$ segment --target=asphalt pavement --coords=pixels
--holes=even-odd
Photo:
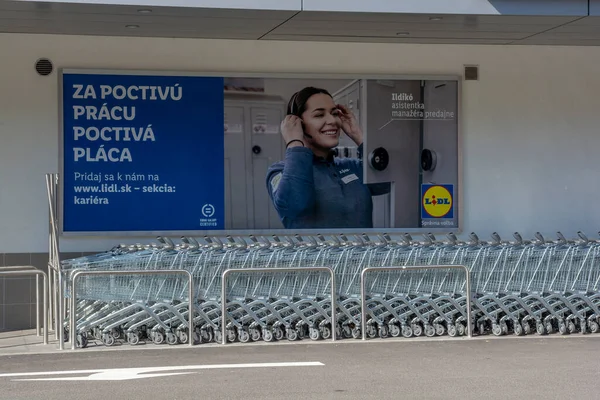
[[[40,354],[0,355],[0,399],[46,399],[50,400],[79,399],[262,399],[269,398],[292,399],[511,399],[529,398],[537,399],[598,398],[597,382],[600,376],[600,336],[555,336],[540,336],[446,340],[398,340],[392,339],[367,341],[313,342],[239,344],[159,347],[152,345],[133,348],[129,346],[107,350],[82,349]]]

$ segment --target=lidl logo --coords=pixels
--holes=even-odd
[[[421,210],[422,218],[453,218],[453,185],[440,185],[422,184],[422,206]]]

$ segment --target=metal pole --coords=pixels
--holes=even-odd
[[[227,341],[226,334],[226,278],[230,270],[225,270],[222,276],[221,289],[221,307],[222,317],[221,328],[222,344],[225,345]]]
[[[251,268],[229,269],[225,270],[222,275],[221,302],[222,322],[222,343],[224,346],[227,342],[226,333],[226,324],[227,320],[226,311],[226,292],[227,288],[226,283],[227,276],[233,273],[239,272],[260,273],[295,272],[300,272],[319,271],[329,273],[331,280],[331,311],[332,341],[336,341],[336,313],[337,303],[335,299],[336,293],[335,276],[333,270],[327,267],[307,267],[295,268],[292,267],[288,268]]]
[[[333,269],[326,268],[330,271],[331,283],[331,288],[330,286],[331,294],[331,326],[332,342],[337,340],[336,336],[337,310],[337,303],[336,299],[337,295],[335,277]]]
[[[472,320],[471,315],[472,311],[471,298],[472,300],[471,283],[470,270],[466,266],[462,265],[465,271],[466,279],[466,286],[467,296],[466,300],[467,306],[466,304],[467,310],[467,321],[468,337],[472,339]]]
[[[48,282],[49,297],[51,312],[53,317],[55,333],[56,338],[59,342],[59,348],[63,350],[64,338],[62,332],[63,330],[64,314],[62,314],[64,305],[62,296],[63,292],[62,279],[60,267],[60,263],[58,239],[57,221],[56,217],[58,205],[56,199],[56,194],[58,182],[58,174],[50,173],[46,175],[46,183],[49,208],[49,256],[48,271],[50,274],[50,269],[54,270],[52,278]]]
[[[36,275],[36,317],[37,337],[41,336],[40,328],[40,324],[39,319],[40,315],[39,305],[40,307],[39,296],[39,275]]]
[[[48,265],[48,272],[50,275],[51,271],[50,266],[50,262],[52,258],[52,243],[53,237],[52,226],[50,217],[51,213],[49,211],[48,220],[48,251],[49,249],[48,258],[49,256]],[[45,177],[47,193],[47,194],[48,205],[50,209],[51,200],[49,191],[50,185],[49,174],[46,174]],[[50,307],[52,307],[52,303],[50,300]]]
[[[46,273],[43,276],[44,283],[43,288],[43,315],[44,321],[43,319],[44,331],[44,345],[48,344],[48,332],[49,328],[48,319],[48,299],[47,284],[49,280]]]
[[[7,276],[12,275],[21,276],[42,275],[44,278],[44,283],[46,283],[47,278],[47,274],[40,270],[30,266],[24,266],[20,267],[6,267],[0,268],[0,276],[5,275]],[[45,319],[43,323],[44,335],[44,345],[48,345],[48,329],[47,322]],[[36,306],[39,310],[39,293],[36,297]],[[39,333],[39,318],[36,322],[36,326]],[[44,304],[46,304],[46,298],[44,298]]]
[[[61,285],[62,278],[56,276],[60,274],[58,236],[56,215],[57,213],[57,206],[56,195],[58,180],[58,174],[48,173],[46,179],[47,194],[49,209],[49,251],[48,274],[52,269],[52,275],[48,281],[48,287],[50,314],[50,319],[54,329],[56,338],[59,342],[59,346],[62,350],[64,340],[61,341],[62,336],[58,331],[63,329],[62,323],[64,320],[64,314],[60,315],[63,309],[58,303],[64,300],[59,296],[63,293]]]
[[[465,271],[466,279],[466,308],[468,337],[472,338],[471,304],[471,290],[470,271],[465,265],[422,265],[420,266],[395,266],[369,267],[364,269],[361,273],[361,326],[362,340],[366,340],[366,318],[367,312],[366,307],[366,288],[365,277],[368,272],[379,271],[419,270],[432,269],[461,269]]]
[[[195,298],[194,297],[194,287],[193,276],[190,272],[186,270],[188,277],[189,282],[188,287],[189,285],[188,292],[189,301],[188,308],[189,306],[188,327],[188,334],[189,346],[192,347],[194,340],[193,341],[194,335],[194,319],[193,314]]]
[[[53,313],[54,319],[53,319],[55,334],[55,339],[58,340],[60,339],[59,332],[59,320],[58,313],[57,290],[58,292],[57,272],[56,270],[52,269],[52,276],[53,284],[51,290],[52,290],[50,298],[53,298]]]
[[[124,270],[120,271],[76,270],[72,271],[71,287],[70,312],[69,319],[71,347],[72,351],[76,349],[76,300],[77,296],[76,291],[76,285],[77,281],[80,276],[97,276],[110,275],[114,276],[133,275],[161,275],[182,274],[187,276],[189,285],[188,294],[190,296],[188,308],[189,308],[188,322],[189,332],[188,336],[189,346],[193,347],[193,327],[194,323],[193,318],[193,276],[189,271],[180,269],[174,270]]]
[[[53,215],[52,206],[53,202],[51,174],[45,174],[46,181],[47,195],[49,210],[49,218],[48,222],[49,236],[49,250],[48,273],[52,273],[53,266],[52,265],[54,258],[54,238],[53,221],[52,219]],[[56,334],[56,339],[58,339],[58,334],[55,321],[53,319],[56,314],[55,306],[52,289],[52,282],[56,280],[53,274],[48,281],[48,292],[50,295],[49,301],[50,313],[50,319],[52,322],[52,326]]]
[[[57,320],[57,329],[59,341],[59,350],[64,350],[64,323],[63,304],[64,306],[63,300],[64,298],[62,273],[59,271],[57,271],[58,280],[57,289],[58,289],[57,296],[57,303],[58,305],[56,322]]]

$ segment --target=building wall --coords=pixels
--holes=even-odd
[[[462,152],[464,233],[476,232],[484,239],[495,231],[505,238],[517,231],[530,238],[537,230],[548,236],[560,231],[570,238],[580,229],[592,237],[597,234],[600,209],[591,206],[599,191],[597,152],[600,147],[597,119],[600,80],[596,79],[600,49],[592,47],[566,47],[415,45],[159,39],[3,34],[0,38],[1,69],[0,86],[0,251],[5,265],[26,263],[45,264],[48,241],[48,210],[44,174],[58,171],[58,88],[56,72],[47,78],[36,74],[33,63],[40,57],[50,58],[56,67],[134,69],[234,72],[389,74],[462,74],[463,64],[480,65],[480,80],[464,82],[462,90]],[[119,243],[142,240],[137,238],[71,238],[62,240],[61,251],[75,253],[102,251]],[[32,301],[31,280],[25,280],[31,292],[8,290],[6,282],[0,284],[0,329],[13,328],[5,305]]]

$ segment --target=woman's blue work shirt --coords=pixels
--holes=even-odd
[[[327,158],[318,157],[307,147],[293,147],[286,150],[285,159],[272,165],[268,170],[266,179],[268,193],[285,228],[302,229],[373,228],[373,208],[372,196],[382,195],[390,192],[390,183],[371,184],[367,185],[363,184],[363,167],[361,156],[363,145],[358,146],[358,159],[350,158],[335,158],[332,154]]]

